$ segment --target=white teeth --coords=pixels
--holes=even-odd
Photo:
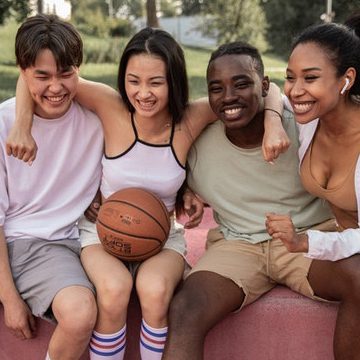
[[[47,99],[52,102],[59,102],[63,100],[64,99],[64,95],[62,96],[47,96]]]
[[[228,109],[224,111],[226,113],[224,114],[231,115],[232,115],[239,112],[241,109],[239,108],[236,108],[232,109]]]
[[[305,113],[310,110],[313,104],[311,103],[294,103],[293,106],[294,110],[298,113]]]

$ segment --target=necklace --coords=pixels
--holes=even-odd
[[[146,141],[150,141],[156,143],[168,143],[170,140],[170,134],[166,130],[171,127],[171,123],[172,122],[168,121],[163,125],[157,129],[156,133],[151,129],[144,129],[141,125],[137,120],[135,114],[133,114],[134,123],[138,133],[139,138]],[[139,129],[140,131],[142,136],[140,136]]]

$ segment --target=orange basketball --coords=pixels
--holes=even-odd
[[[106,251],[119,258],[126,261],[139,261],[144,260],[154,255],[160,251],[168,237],[170,229],[170,221],[167,209],[163,202],[154,194],[146,190],[138,188],[128,188],[118,191],[107,198],[100,208],[96,224],[99,237],[102,244]]]

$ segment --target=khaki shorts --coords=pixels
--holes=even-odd
[[[245,292],[245,299],[241,307],[248,305],[273,288],[277,284],[282,284],[299,293],[311,298],[326,301],[315,296],[307,278],[312,259],[307,258],[301,253],[290,253],[280,240],[270,240],[255,244],[242,240],[226,240],[221,232],[217,228],[209,231],[206,246],[206,251],[187,276],[199,271],[208,271],[213,272],[230,279],[240,287]],[[327,231],[334,231],[335,227],[335,222],[331,220],[312,228]]]

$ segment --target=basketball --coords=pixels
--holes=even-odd
[[[106,251],[122,260],[129,261],[142,261],[158,253],[162,248],[168,237],[170,229],[170,218],[166,207],[162,201],[154,194],[146,190],[138,188],[127,188],[116,192],[107,198],[105,202],[100,206],[96,224],[98,235],[102,244]]]

